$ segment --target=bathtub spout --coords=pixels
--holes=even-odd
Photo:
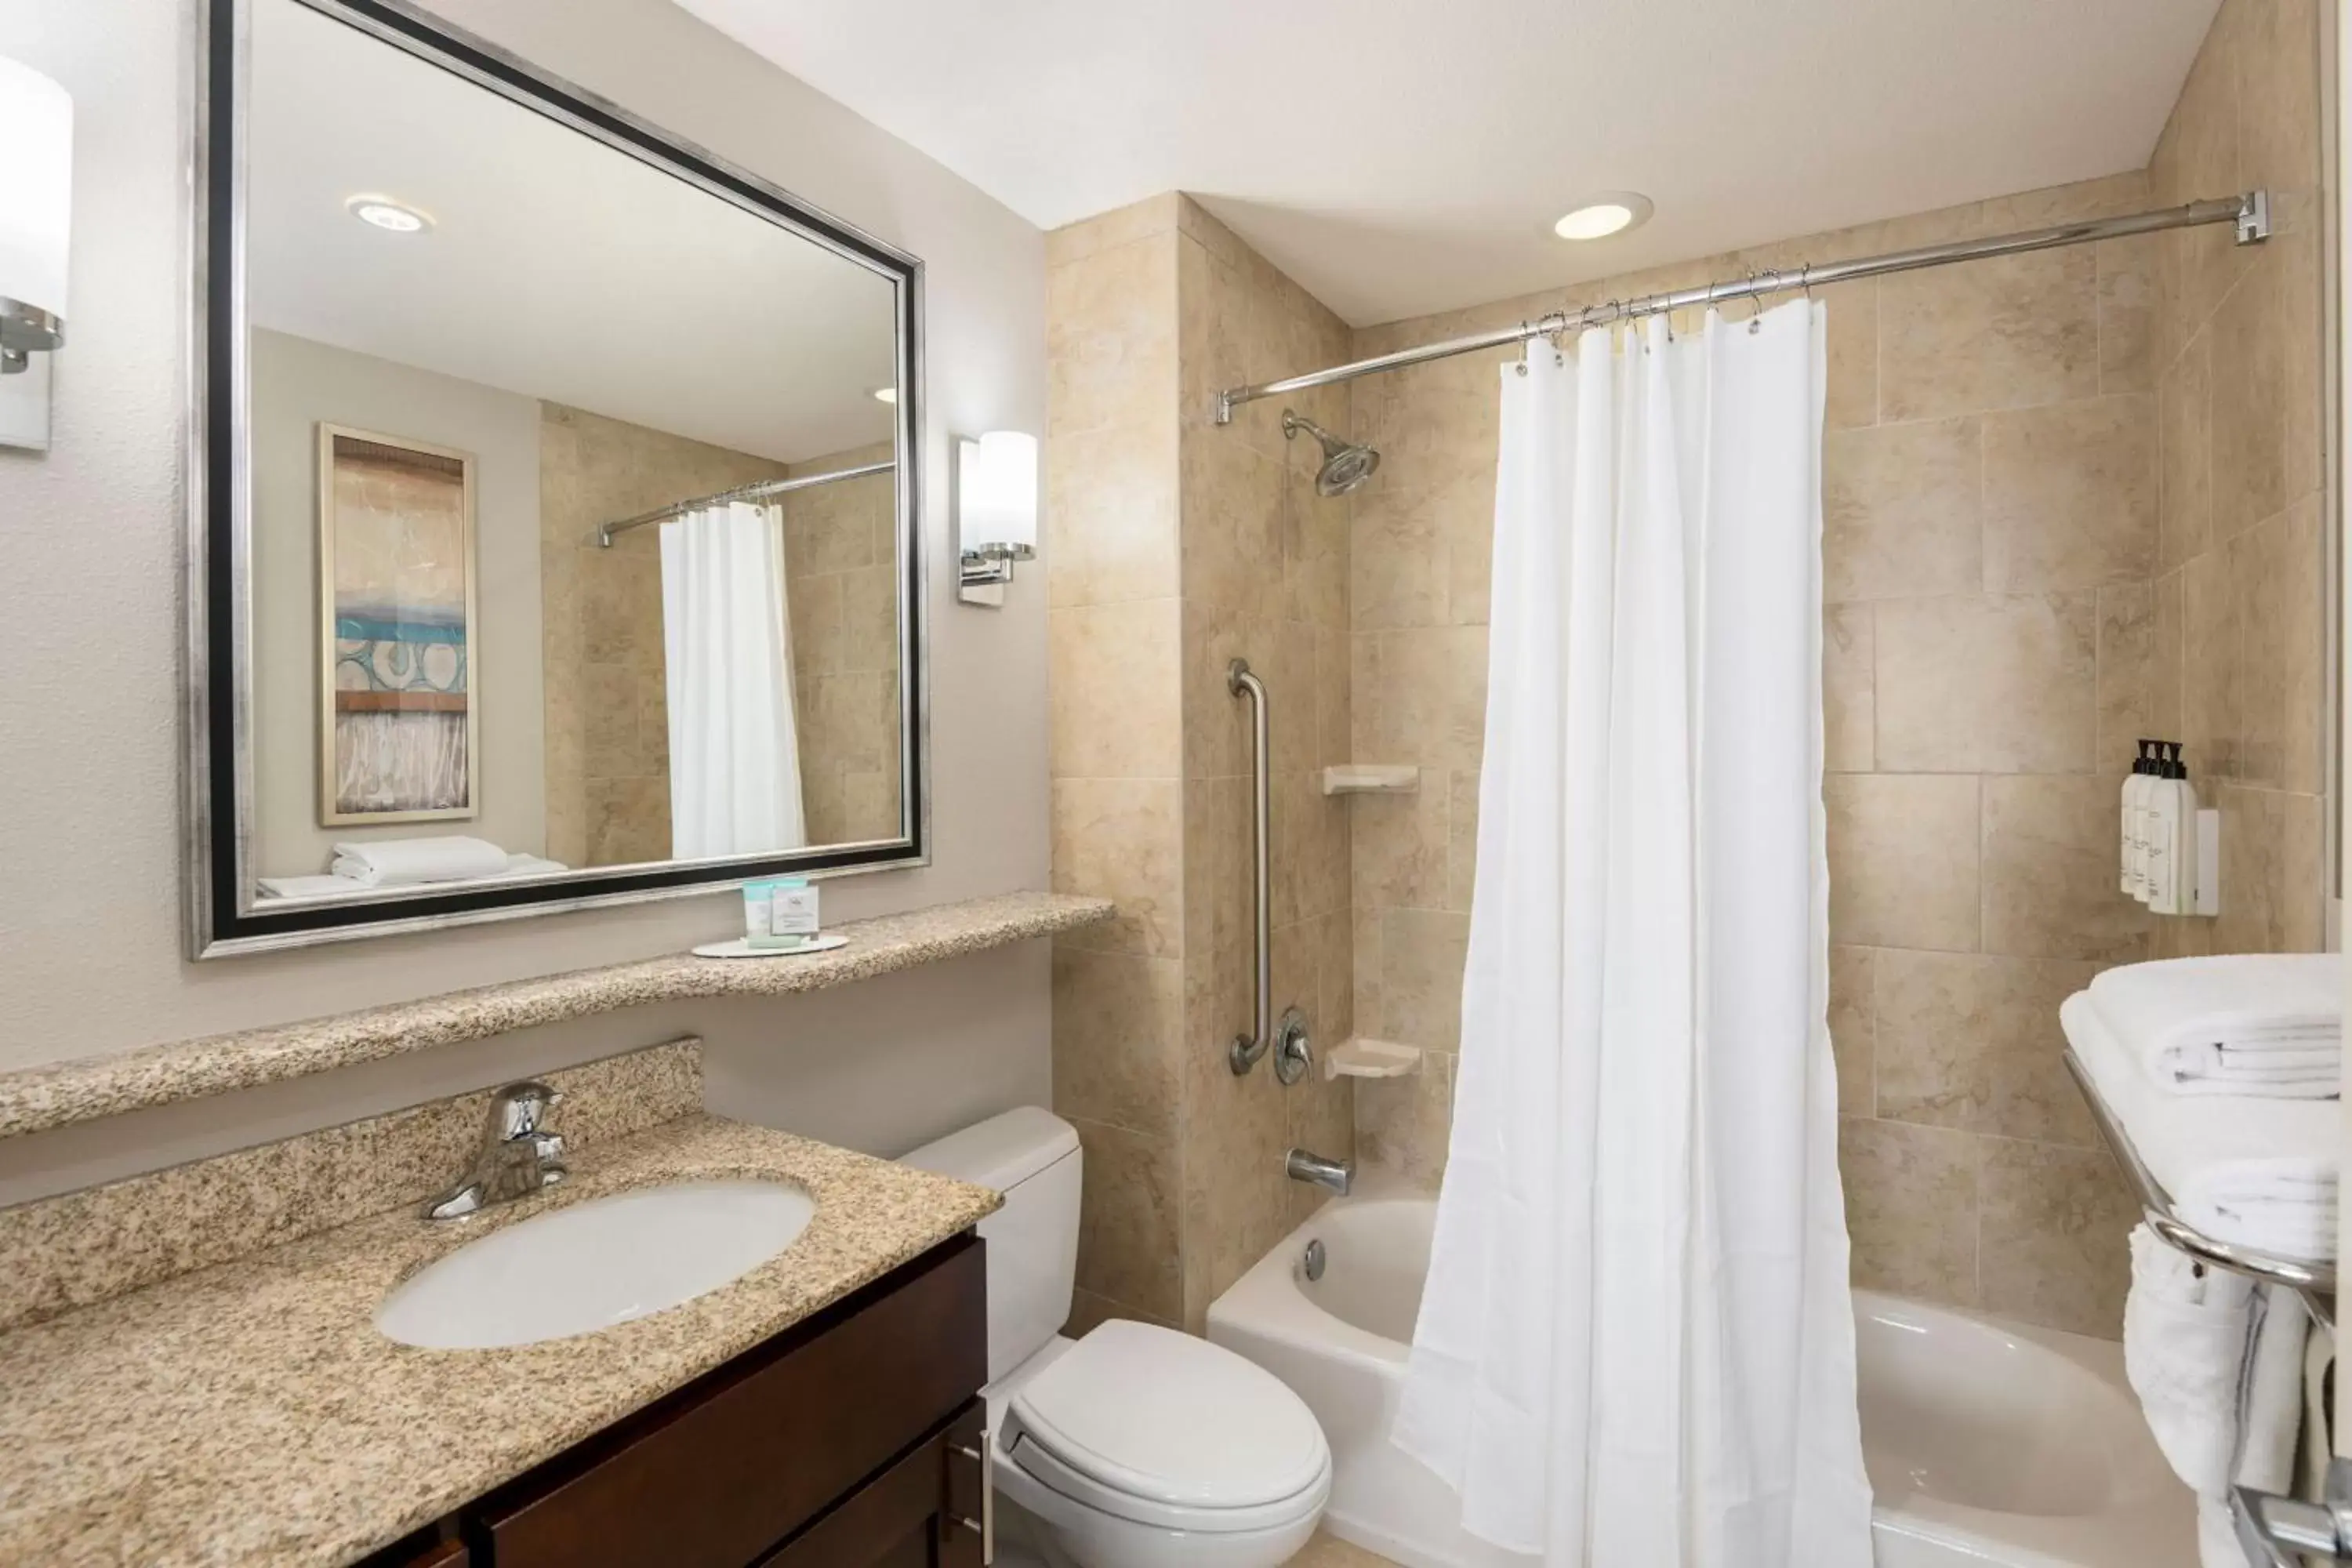
[[[1340,1195],[1348,1194],[1351,1185],[1355,1167],[1352,1161],[1331,1161],[1303,1149],[1294,1148],[1287,1152],[1286,1165],[1286,1174],[1294,1180],[1323,1186]]]

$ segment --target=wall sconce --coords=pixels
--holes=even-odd
[[[49,444],[50,379],[48,355],[64,340],[71,165],[71,100],[62,87],[16,61],[0,58],[0,447],[45,451]]]
[[[30,353],[56,351],[62,343],[66,306],[71,173],[71,101],[62,87],[21,64],[0,58],[0,374],[21,374],[28,369]]]
[[[1003,602],[1003,585],[1013,579],[1015,562],[1034,559],[1038,521],[1038,444],[1034,436],[1003,430],[957,440],[956,515],[961,551],[959,599],[966,603],[1000,607]]]

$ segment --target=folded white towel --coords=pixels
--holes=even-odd
[[[2325,1261],[2334,1258],[2339,1130],[2337,1104],[2315,1100],[2220,1095],[2186,1097],[2164,1091],[2142,1070],[2104,1022],[2086,992],[2074,994],[2060,1008],[2061,1026],[2093,1082],[2184,1222],[2217,1238],[2304,1260]]]
[[[2112,968],[2093,978],[2088,994],[2105,1023],[2154,1080],[2173,1091],[2321,1098],[2337,1093],[2341,1044],[2341,959],[2332,954],[2240,954],[2151,962]]]
[[[431,837],[341,842],[334,844],[333,873],[369,887],[396,887],[495,877],[507,873],[509,858],[507,852],[484,839],[455,835]]]

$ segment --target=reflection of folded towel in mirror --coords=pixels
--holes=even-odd
[[[426,837],[336,842],[331,873],[371,887],[395,887],[499,876],[505,873],[508,853],[488,841],[467,836],[454,835]]]
[[[262,893],[278,899],[302,899],[346,895],[368,889],[531,876],[567,870],[565,863],[529,854],[509,854],[483,840],[461,836],[337,844],[331,874],[257,879]]]

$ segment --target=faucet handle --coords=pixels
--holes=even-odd
[[[490,1102],[487,1137],[493,1142],[511,1142],[530,1139],[541,1134],[555,1108],[562,1102],[562,1093],[538,1080],[525,1080],[503,1087],[494,1094]]]

